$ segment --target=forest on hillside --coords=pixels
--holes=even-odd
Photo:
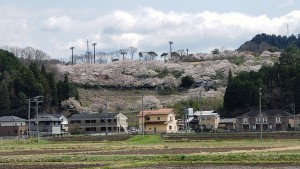
[[[237,49],[239,51],[250,51],[258,53],[261,53],[265,51],[272,51],[270,52],[282,51],[288,48],[288,46],[293,45],[298,46],[296,47],[300,48],[300,36],[296,37],[295,35],[288,36],[290,37],[285,36],[277,35],[279,36],[274,35],[270,35],[263,33],[261,34],[259,34],[254,37],[249,41],[246,42]]]
[[[29,103],[29,99],[38,96],[43,96],[43,103],[39,104],[40,110],[38,111],[51,111],[51,108],[60,105],[61,101],[68,99],[70,97],[76,96],[78,99],[78,93],[76,89],[73,85],[69,83],[67,75],[64,79],[57,82],[55,76],[55,72],[51,70],[47,70],[43,62],[39,62],[36,60],[21,59],[15,56],[13,53],[0,49],[0,116],[5,115],[15,115],[20,117],[27,118]],[[31,112],[34,113],[35,102],[33,102],[31,106],[32,106]]]
[[[222,117],[235,117],[248,110],[254,109],[258,109],[259,101],[259,88],[261,88],[262,98],[262,109],[283,109],[292,112],[295,105],[295,112],[300,112],[300,51],[298,47],[294,45],[291,45],[282,53],[278,63],[273,66],[264,66],[257,72],[252,71],[248,72],[242,72],[233,77],[231,73],[229,73],[228,83],[224,98],[223,110]]]

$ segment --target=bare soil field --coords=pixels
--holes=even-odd
[[[7,142],[0,140],[0,169],[49,169],[55,168],[59,169],[92,168],[90,169],[103,168],[107,169],[114,168],[153,169],[163,168],[172,169],[197,169],[195,168],[204,169],[216,168],[218,169],[229,168],[233,169],[237,168],[248,169],[264,168],[285,169],[300,168],[300,140],[266,140],[262,141],[256,140],[239,140],[221,141],[209,140],[193,142],[166,142],[160,138],[153,136],[148,137],[144,139],[138,139],[132,138],[126,141],[104,141],[92,142],[84,141],[66,142],[62,141],[58,142],[48,141],[43,140],[38,143],[30,141],[11,141]]]

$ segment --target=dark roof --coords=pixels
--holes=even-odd
[[[35,116],[32,120],[31,118],[30,121],[37,121],[35,120],[42,121],[62,121],[60,119],[55,117],[50,114],[40,114],[42,115],[38,115],[37,118]]]
[[[92,114],[88,113],[83,114],[84,113],[80,114],[75,114],[70,117],[69,120],[84,119],[102,119],[108,117],[106,118],[114,118],[120,113],[107,113],[107,115],[106,117],[106,113],[96,113]]]
[[[23,122],[28,120],[21,118],[20,118],[16,116],[4,116],[0,117],[0,122]]]
[[[277,110],[273,109],[275,110],[261,110],[261,113],[264,114],[265,114],[270,117],[273,117],[277,115],[284,117],[293,116],[293,115],[283,110]],[[249,117],[254,117],[258,115],[259,115],[259,110],[253,110],[249,112],[238,117],[239,118],[246,116]]]
[[[61,116],[65,116],[62,114],[51,114],[51,116],[58,118],[63,117]]]

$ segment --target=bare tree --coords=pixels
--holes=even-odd
[[[98,52],[96,56],[97,56],[98,60],[99,63],[102,64],[106,64],[107,62],[107,57],[106,59],[107,55],[105,52]]]
[[[138,48],[134,47],[130,47],[129,46],[128,51],[131,55],[131,59],[133,60],[133,55],[137,52]]]
[[[22,48],[20,48],[16,46],[2,46],[1,49],[8,51],[14,54],[15,56],[20,58],[22,55],[21,56],[22,52]]]

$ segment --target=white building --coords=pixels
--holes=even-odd
[[[200,125],[204,126],[204,124],[207,129],[211,129],[216,130],[218,127],[220,120],[220,116],[219,114],[214,112],[215,111],[196,111],[195,113],[194,111],[194,116],[195,120],[198,120],[199,124]]]

